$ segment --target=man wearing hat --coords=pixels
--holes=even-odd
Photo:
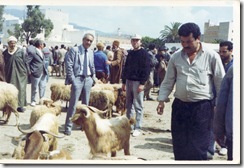
[[[25,55],[23,49],[17,46],[17,40],[14,36],[10,36],[8,39],[8,47],[3,53],[4,57],[5,69],[5,79],[7,83],[10,83],[16,86],[19,91],[18,96],[18,106],[17,111],[20,112],[24,112],[25,110],[24,106],[28,105],[27,104],[26,97],[26,89],[28,76],[27,73],[27,68],[25,62]]]
[[[139,136],[141,133],[142,124],[143,112],[143,107],[144,87],[145,83],[147,80],[149,76],[150,70],[150,64],[148,53],[146,50],[141,47],[141,36],[136,34],[136,35],[132,36],[131,41],[131,42],[133,49],[130,51],[128,53],[125,64],[122,76],[122,89],[127,92],[126,93],[126,102],[127,116],[129,119],[133,117],[135,111],[135,115],[136,122],[134,126],[132,128],[133,136]]]
[[[112,50],[114,53],[113,59],[111,61],[107,61],[107,62],[110,66],[110,82],[111,84],[120,83],[121,76],[122,72],[123,58],[123,53],[119,46],[120,44],[120,42],[116,40],[115,40],[112,45]]]

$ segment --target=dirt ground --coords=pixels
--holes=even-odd
[[[117,164],[115,163],[126,164],[134,163],[139,164],[166,164],[170,163],[175,164],[180,163],[174,161],[173,151],[172,146],[171,131],[170,127],[171,121],[171,104],[174,96],[170,95],[170,102],[166,104],[166,108],[164,113],[162,116],[156,114],[157,101],[144,101],[144,107],[143,130],[142,135],[135,137],[131,136],[130,141],[130,147],[131,155],[142,158],[146,159],[146,161],[142,160],[130,161],[132,160],[113,161],[89,160],[90,155],[89,154],[90,149],[88,143],[85,133],[80,131],[78,128],[74,127],[71,136],[66,136],[62,139],[58,139],[58,149],[66,149],[70,151],[73,160],[69,161],[54,161],[54,163],[83,163],[90,163],[97,164],[110,163]],[[0,163],[30,163],[30,161],[22,160],[14,160],[11,156],[17,144],[15,140],[8,136],[18,136],[21,134],[15,126],[16,120],[13,114],[10,118],[10,122],[6,125],[0,125],[1,134],[0,137]],[[32,108],[34,108],[28,105],[27,110],[23,113],[19,113],[20,117],[19,120],[21,128],[25,129],[29,128],[29,120]],[[63,107],[61,115],[59,117],[60,128],[59,130],[61,134],[64,129],[64,126],[66,114],[65,101],[62,104]],[[50,98],[50,87],[51,83],[60,82],[64,83],[64,79],[56,77],[50,77],[47,87],[46,93],[46,97]],[[222,161],[226,161],[226,156],[221,156],[215,153],[213,160],[208,161],[207,164],[214,164],[216,160],[220,165]],[[27,89],[27,102],[30,103],[30,84],[28,84]],[[157,94],[153,92],[157,91],[159,88],[152,89],[152,97],[156,99]],[[123,151],[120,151],[117,153],[118,157],[123,157]],[[34,161],[34,163],[46,163],[45,161],[37,160],[39,161]],[[198,162],[201,164],[203,162]]]

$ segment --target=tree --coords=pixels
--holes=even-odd
[[[152,43],[156,45],[156,48],[159,48],[160,46],[164,46],[165,43],[161,40],[158,38],[154,39],[156,38],[146,37],[148,36],[142,38],[142,46],[146,49],[150,46],[148,45]]]
[[[14,30],[12,32],[9,28],[7,31],[10,36],[13,36],[17,38],[17,40],[18,38],[21,43],[26,39],[23,37],[23,31],[20,25],[19,24],[15,24],[14,26]]]
[[[164,30],[160,31],[161,35],[160,38],[165,42],[169,42],[173,43],[180,42],[180,40],[178,34],[178,30],[181,24],[182,23],[177,22],[173,22],[172,21],[171,26],[172,27],[165,25]]]
[[[4,7],[3,5],[0,5],[0,33],[2,31],[3,21],[4,21],[3,17]]]
[[[27,8],[27,17],[22,25],[22,30],[24,31],[23,35],[25,36],[26,42],[28,44],[30,38],[35,38],[37,35],[45,30],[45,35],[43,36],[47,37],[50,34],[52,29],[53,29],[53,24],[50,19],[45,19],[45,15],[42,13],[41,12],[38,5],[33,7],[34,6],[28,5]]]

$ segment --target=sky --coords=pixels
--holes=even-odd
[[[147,6],[139,3],[138,5],[110,5],[91,5],[87,4],[67,5],[65,4],[57,5],[57,3],[51,5],[41,5],[40,9],[47,8],[55,10],[61,9],[61,11],[69,14],[69,19],[71,23],[75,23],[81,26],[87,27],[105,32],[112,33],[116,33],[119,27],[122,33],[131,34],[137,34],[154,38],[158,38],[160,35],[160,31],[164,29],[165,25],[171,26],[171,22],[178,22],[183,23],[190,22],[194,22],[199,25],[202,33],[204,32],[204,23],[210,21],[210,24],[217,25],[221,22],[229,22],[234,20],[234,4],[227,0],[227,2],[223,3],[212,3],[213,1],[207,1],[211,3],[207,3],[206,2],[201,5],[200,0],[198,4],[193,2],[190,6],[187,0],[185,4],[177,5],[167,4],[167,5],[160,3],[153,3]],[[25,6],[12,6],[7,5],[6,8],[10,8],[25,9]]]

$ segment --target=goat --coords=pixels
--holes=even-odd
[[[69,152],[67,150],[63,149],[59,150],[58,150],[46,152],[41,153],[39,157],[40,160],[72,160],[72,157],[71,157]]]
[[[26,143],[24,149],[25,154],[23,159],[38,159],[40,152],[45,152],[52,151],[57,149],[57,139],[55,138],[61,138],[65,136],[59,136],[58,133],[58,122],[57,118],[54,114],[50,113],[46,113],[41,116],[31,128],[27,130],[21,130],[18,124],[18,130],[23,133],[26,134]]]
[[[130,155],[129,147],[130,145],[130,141],[129,143],[130,137],[131,126],[136,121],[133,119],[129,120],[126,116],[122,116],[114,118],[108,119],[103,119],[96,113],[101,110],[84,105],[77,105],[76,112],[70,120],[77,125],[82,125],[82,130],[84,130],[87,138],[89,142],[89,145],[91,149],[90,153],[93,155],[100,154],[107,154],[111,152],[111,156],[114,157],[116,156],[116,151],[119,150],[124,149],[124,155]]]
[[[53,103],[44,101],[44,104],[46,105],[40,105],[34,106],[36,107],[32,110],[30,118],[30,126],[33,126],[36,122],[43,114],[47,113],[51,113],[57,116],[61,114],[61,110],[62,108],[60,102],[55,102]]]
[[[51,93],[51,98],[54,102],[59,100],[64,101],[66,101],[66,107],[67,109],[67,104],[70,99],[71,87],[71,85],[65,85],[61,83],[53,83],[53,85],[52,83],[50,87]]]
[[[19,92],[17,88],[12,84],[11,84],[4,82],[0,82],[0,110],[4,111],[3,112],[3,114],[0,120],[4,122],[4,124],[7,124],[9,121],[10,116],[12,111],[15,115],[16,117],[16,124],[17,126],[18,122],[19,115],[17,111],[18,103],[18,92]]]

